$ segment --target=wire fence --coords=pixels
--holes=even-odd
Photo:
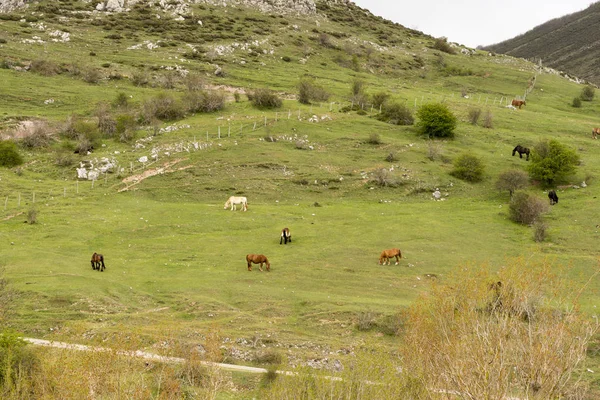
[[[116,155],[94,159],[97,166],[93,166],[84,174],[74,171],[72,181],[65,181],[61,186],[50,189],[18,190],[0,189],[3,197],[2,209],[7,216],[23,210],[24,207],[33,207],[60,199],[87,195],[98,189],[111,189],[112,193],[128,190],[147,177],[170,171],[174,161],[181,161],[182,156],[193,152],[210,150],[216,146],[220,146],[219,141],[227,138],[240,139],[248,133],[264,131],[286,121],[293,121],[299,123],[316,124],[334,119],[329,114],[361,109],[368,115],[373,115],[381,112],[383,106],[370,103],[356,103],[352,101],[341,101],[315,104],[295,110],[279,111],[237,119],[220,118],[208,129],[201,130],[187,125],[171,125],[160,129],[150,128],[151,134],[136,141],[133,146],[134,150],[127,154],[136,153],[136,160],[118,161]],[[410,100],[406,97],[404,101],[406,106],[410,105],[415,109],[424,104],[434,102],[447,102],[470,105],[500,107],[510,107],[512,100],[520,96],[455,93],[439,95],[427,93]],[[168,134],[182,129],[186,130],[195,129],[187,138],[174,143],[153,145],[154,137]],[[528,83],[523,99],[534,89],[537,73]]]

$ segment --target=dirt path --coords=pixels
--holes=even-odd
[[[122,180],[122,182],[128,185],[118,191],[121,192],[128,190],[132,187],[136,185],[145,179],[156,175],[178,171],[193,167],[192,166],[188,166],[172,169],[171,167],[186,159],[177,159],[166,163],[162,166],[157,168],[151,169],[145,171],[140,174],[130,176]]]
[[[111,352],[115,351],[114,349],[99,347],[95,347],[84,345],[30,338],[23,338],[23,340],[31,344],[38,346],[57,348],[79,351],[98,352]],[[162,356],[147,352],[136,350],[138,351],[116,351],[118,354],[130,357],[140,358],[145,360],[181,364],[186,362],[185,358]],[[224,370],[260,374],[267,373],[267,369],[261,368],[220,363],[215,363],[206,361],[202,361],[202,365],[218,367]],[[286,371],[277,371],[277,373],[284,374],[293,374]]]

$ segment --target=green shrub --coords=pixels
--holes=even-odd
[[[55,157],[55,165],[59,166],[60,167],[70,167],[74,165],[75,161],[74,157],[72,156],[72,152],[62,151],[58,151]]]
[[[453,47],[448,43],[447,38],[443,37],[441,37],[436,39],[433,45],[433,48],[449,54],[454,54],[456,53]]]
[[[524,192],[516,192],[513,196],[510,202],[509,209],[510,219],[515,222],[527,225],[530,225],[536,222],[542,214],[548,211],[549,206],[546,201],[536,196],[534,196]]]
[[[0,393],[11,394],[15,395],[15,398],[31,398],[25,393],[20,394],[24,397],[19,396],[19,392],[25,389],[22,385],[32,379],[39,363],[33,352],[30,351],[25,341],[17,333],[9,331],[3,331],[0,335]]]
[[[402,104],[393,102],[394,103],[385,103],[382,108],[382,112],[375,117],[377,119],[381,121],[396,125],[412,125],[414,122],[414,118],[409,108]]]
[[[371,133],[367,141],[368,144],[378,145],[383,143],[379,134],[375,132],[374,132],[372,133]]]
[[[250,101],[254,107],[266,109],[278,108],[282,106],[282,100],[278,96],[278,95],[269,89],[263,88],[265,89],[256,89],[249,97]]]
[[[538,142],[531,153],[531,160],[528,169],[531,178],[542,182],[548,185],[552,185],[563,180],[569,175],[573,173],[580,161],[579,155],[573,150],[554,140]]]
[[[324,88],[318,85],[311,79],[302,78],[298,85],[298,101],[303,104],[309,104],[313,101],[320,102],[329,100],[330,95]]]
[[[115,99],[112,104],[115,107],[126,108],[128,105],[128,97],[125,93],[121,92],[119,93],[118,93]]]
[[[575,97],[572,102],[572,107],[576,108],[580,108],[582,105],[582,101],[580,97]]]
[[[419,119],[417,126],[421,134],[431,137],[453,137],[457,123],[457,119],[445,104],[438,103],[422,105],[417,112],[417,116]]]
[[[222,92],[214,91],[190,91],[186,94],[185,99],[186,107],[188,111],[193,113],[202,112],[213,112],[221,110],[225,107],[225,96]]]
[[[9,168],[17,166],[23,164],[23,158],[19,153],[16,144],[12,141],[5,140],[0,142],[0,166]]]
[[[379,92],[372,95],[372,99],[373,107],[375,108],[379,108],[383,106],[389,99],[390,98],[390,94],[386,92]]]
[[[130,142],[134,139],[137,126],[135,119],[132,115],[126,114],[121,114],[116,117],[116,133],[118,136],[119,141],[126,143]]]
[[[477,157],[473,155],[467,153],[458,157],[454,162],[454,168],[451,175],[463,180],[470,182],[477,182],[482,180],[485,168],[483,162]]]
[[[182,118],[185,114],[183,105],[171,95],[164,93],[160,93],[154,98],[144,102],[143,107],[144,121],[149,124],[154,117],[162,121],[173,121]]]
[[[594,87],[590,85],[586,85],[582,90],[580,96],[581,100],[586,101],[591,101],[594,99],[595,93],[595,89]]]

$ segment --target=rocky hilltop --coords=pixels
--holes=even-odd
[[[232,6],[238,7],[239,6],[256,8],[265,13],[311,15],[316,14],[317,8],[314,0],[104,0],[100,1],[84,0],[86,2],[95,4],[96,11],[119,12],[124,12],[137,3],[146,2],[155,7],[181,14],[187,13],[191,4],[206,4],[225,7]],[[23,8],[34,1],[28,0],[0,0],[0,13],[6,13],[18,9]],[[348,0],[326,0],[325,3],[340,3],[345,4],[351,2]]]

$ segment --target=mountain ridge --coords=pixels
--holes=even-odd
[[[553,19],[511,39],[496,44],[481,47],[486,50],[513,56],[537,61],[541,60],[545,66],[566,72],[598,85],[600,84],[600,63],[597,59],[600,54],[600,16],[600,3],[594,3],[584,10]]]

